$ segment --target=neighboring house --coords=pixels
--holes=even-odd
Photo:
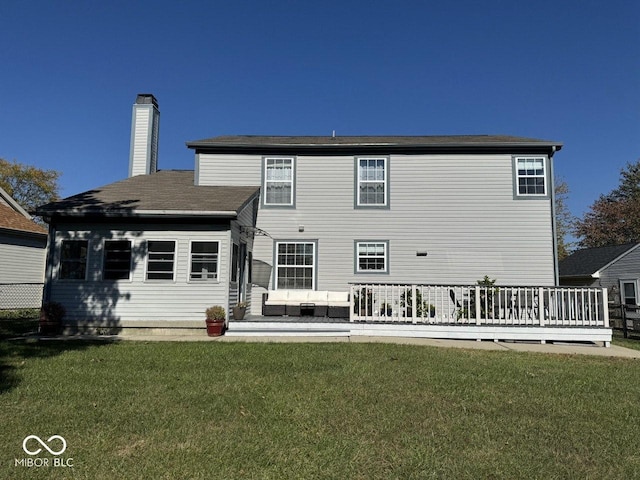
[[[129,178],[37,209],[51,225],[53,253],[48,272],[48,298],[65,304],[70,321],[127,326],[173,321],[202,323],[205,308],[216,303],[230,308],[239,298],[252,303],[252,314],[260,314],[262,295],[269,289],[303,289],[348,291],[350,282],[456,284],[473,284],[487,275],[502,285],[551,286],[557,284],[553,203],[553,154],[563,146],[557,142],[509,136],[272,137],[262,136],[223,136],[186,143],[195,153],[195,171],[157,171],[158,107],[153,95],[139,95],[134,105]]]
[[[0,309],[5,308],[39,307],[42,297],[42,284],[44,277],[47,240],[47,233],[46,229],[34,222],[29,214],[4,190],[0,187]]]
[[[610,290],[609,299],[614,302],[630,305],[638,305],[640,301],[640,243],[627,243],[629,244],[582,249],[575,252],[561,261],[559,265],[560,279],[560,284],[566,286],[577,286],[604,287]]]

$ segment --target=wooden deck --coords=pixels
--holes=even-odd
[[[456,285],[353,284],[350,288],[350,318],[335,318],[308,316],[249,316],[243,321],[230,320],[227,336],[368,336],[507,341],[570,342],[595,342],[609,346],[612,338],[612,330],[609,325],[606,289],[591,288],[544,287]]]
[[[230,320],[228,329],[224,335],[232,337],[269,336],[351,337],[356,336],[449,339],[486,341],[533,341],[542,343],[553,342],[588,342],[602,344],[608,347],[611,341],[612,333],[611,328],[587,327],[583,328],[569,327],[506,326],[496,325],[424,325],[407,322],[352,322],[347,319],[331,319],[324,317],[272,317],[250,316],[242,320]]]

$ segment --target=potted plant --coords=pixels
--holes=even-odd
[[[393,313],[392,305],[389,303],[384,302],[381,304],[380,315],[382,316],[386,316],[391,317]]]
[[[243,320],[246,312],[247,304],[246,302],[239,302],[232,308],[233,314],[233,316],[235,320]]]
[[[435,306],[422,299],[422,294],[420,290],[416,290],[416,317],[427,317],[434,318],[436,309]],[[401,302],[401,307],[406,307],[404,316],[409,317],[413,316],[413,307],[412,290],[408,289],[402,293],[400,298]]]
[[[369,288],[363,287],[354,294],[354,312],[359,315],[368,316],[373,315],[373,311],[374,297],[373,291]]]
[[[220,336],[224,333],[225,325],[226,314],[225,309],[221,306],[216,305],[211,307],[206,310],[206,324],[207,332],[208,336]]]
[[[62,320],[66,312],[64,307],[59,302],[46,302],[41,306],[39,321],[39,333],[45,335],[55,335],[61,333],[62,327]]]

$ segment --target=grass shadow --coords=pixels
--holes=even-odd
[[[110,337],[91,339],[79,339],[71,337],[42,337],[37,334],[38,328],[37,309],[36,313],[25,311],[3,312],[0,316],[0,394],[10,391],[20,383],[19,367],[26,359],[41,358],[48,358],[56,356],[68,351],[82,350],[90,347],[106,345],[118,341]]]

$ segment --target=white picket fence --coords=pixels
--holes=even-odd
[[[359,283],[350,285],[350,321],[374,323],[408,323],[428,325],[473,325],[555,327],[609,327],[607,290],[602,288],[507,286],[388,284]]]

